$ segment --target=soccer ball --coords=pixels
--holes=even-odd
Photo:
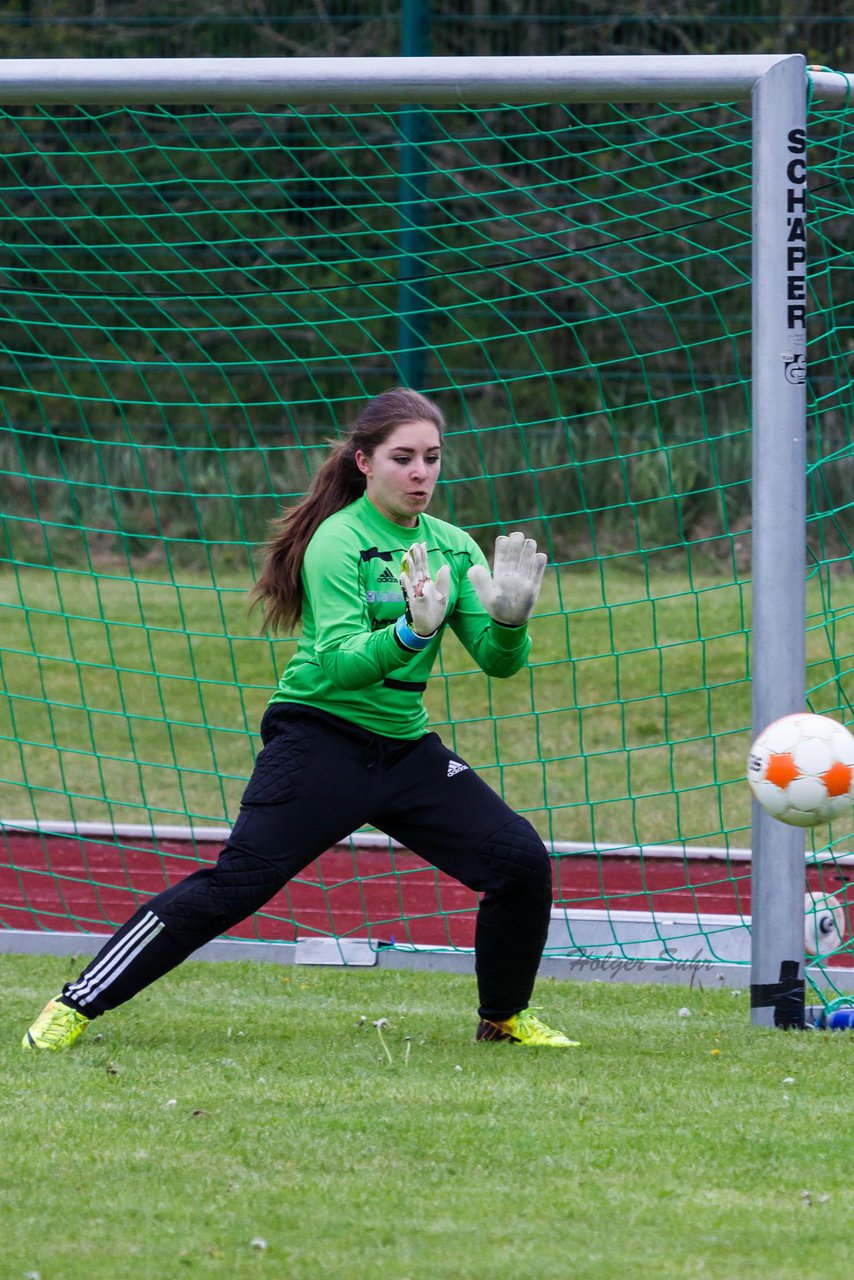
[[[818,956],[831,954],[842,945],[845,935],[845,911],[841,900],[835,896],[818,892],[808,891],[805,896],[805,950],[809,955]]]
[[[829,822],[843,815],[854,802],[854,736],[842,725],[828,717],[804,712],[782,717],[761,732],[749,750],[747,778],[758,803],[772,816],[787,825],[806,827]]]

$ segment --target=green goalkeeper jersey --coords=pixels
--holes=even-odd
[[[271,702],[302,703],[332,713],[382,735],[406,739],[422,736],[428,719],[422,696],[446,626],[450,626],[480,668],[490,676],[510,677],[525,663],[531,646],[527,626],[508,627],[495,623],[486,613],[466,575],[472,564],[488,564],[484,555],[469,534],[444,521],[422,514],[414,528],[401,526],[385,518],[364,495],[325,520],[311,537],[301,570],[304,593],[301,636]],[[425,542],[433,579],[444,562],[450,566],[449,610],[436,636],[420,652],[407,648],[396,633],[394,625],[405,609],[399,578],[402,556],[413,542]]]

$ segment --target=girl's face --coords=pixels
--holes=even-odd
[[[355,459],[360,471],[365,475],[367,497],[382,515],[393,522],[406,527],[414,527],[420,514],[429,505],[440,470],[441,454],[440,435],[435,425],[424,419],[400,425],[369,456],[360,450],[356,452]]]

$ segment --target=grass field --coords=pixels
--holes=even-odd
[[[80,966],[71,959],[3,957],[2,1280],[144,1280],[190,1276],[420,1280],[589,1280],[717,1276],[741,1280],[841,1280],[851,1275],[844,1216],[850,1197],[850,1040],[847,1033],[784,1033],[750,1028],[747,993],[544,981],[536,994],[550,1020],[578,1034],[580,1050],[540,1052],[473,1044],[472,979],[460,976],[189,963],[92,1028],[68,1054],[34,1056],[19,1050],[20,1036],[40,1005]]]

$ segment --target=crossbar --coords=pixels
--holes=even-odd
[[[26,105],[236,103],[300,105],[338,103],[416,103],[426,104],[619,101],[626,102],[748,101],[757,82],[790,54],[763,55],[466,57],[302,58],[0,59],[0,105]],[[848,76],[817,71],[812,76],[813,98],[844,101],[851,91]]]

